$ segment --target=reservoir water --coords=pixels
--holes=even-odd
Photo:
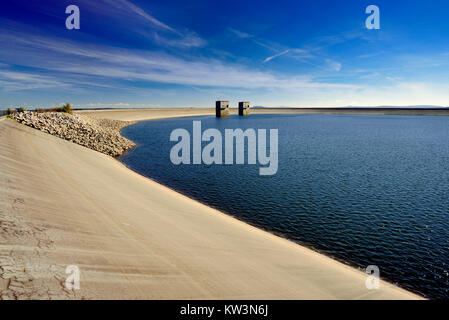
[[[250,224],[292,240],[343,262],[363,269],[370,265],[378,265],[382,278],[430,298],[449,298],[449,117],[417,116],[321,115],[251,115],[247,117],[232,116],[225,119],[206,116],[146,121],[124,128],[121,134],[137,143],[137,147],[119,159],[131,169],[201,202],[218,209]],[[203,130],[217,127],[222,133],[226,129],[279,129],[279,156],[277,173],[272,176],[259,176],[259,165],[172,165],[169,152],[175,143],[168,140],[173,129],[182,128],[192,132],[192,120],[201,120]]]

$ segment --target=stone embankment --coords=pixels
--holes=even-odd
[[[135,122],[92,118],[84,115],[75,115],[67,113],[49,112],[41,113],[25,111],[11,115],[13,119],[21,123],[58,137],[75,143],[99,152],[115,157],[119,156],[136,145],[133,142],[120,135],[120,129]]]

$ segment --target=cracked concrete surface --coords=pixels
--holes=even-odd
[[[73,291],[67,290],[64,285],[66,279],[64,266],[53,263],[46,253],[54,249],[53,242],[48,235],[45,227],[40,226],[26,220],[23,216],[26,206],[25,198],[14,198],[14,194],[1,193],[0,224],[0,299],[72,299],[76,296]],[[7,181],[3,179],[2,184],[9,190],[14,190],[11,180]]]

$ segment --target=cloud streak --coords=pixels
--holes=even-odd
[[[0,87],[5,91],[11,91],[30,90],[37,89],[60,88],[66,88],[70,86],[65,83],[55,79],[51,77],[43,76],[36,74],[20,72],[6,71],[0,70]]]
[[[186,29],[181,31],[167,24],[150,14],[140,7],[127,0],[105,0],[89,1],[81,0],[83,6],[88,8],[95,13],[99,12],[108,17],[118,21],[122,20],[127,27],[136,32],[148,37],[152,41],[161,46],[184,48],[201,47],[206,45],[206,41],[200,37],[193,31]],[[152,32],[136,27],[135,23],[129,23],[129,21],[139,21],[149,27],[149,29],[158,31]]]
[[[288,56],[288,57],[314,66],[323,70],[335,72],[339,72],[342,67],[341,63],[328,58],[323,57],[317,52],[321,49],[320,47],[296,48],[289,48],[277,43],[255,38],[255,36],[233,28],[228,27],[229,31],[240,39],[249,39],[254,43],[275,53],[265,58],[262,62],[264,64],[283,56]],[[352,38],[347,35],[345,39],[344,37],[336,37],[320,39],[316,42],[323,44],[324,42],[328,45],[332,45],[340,42],[344,42],[346,38]]]
[[[124,9],[129,11],[139,16],[145,20],[158,27],[167,31],[169,31],[176,34],[181,36],[182,34],[178,31],[164,23],[159,20],[146,12],[141,8],[126,0],[102,0],[104,1],[109,5],[119,7],[120,9]]]
[[[182,85],[190,85],[212,87],[245,88],[269,88],[288,89],[312,87],[324,87],[333,88],[354,86],[325,83],[314,81],[312,77],[298,76],[285,76],[249,68],[243,65],[223,62],[215,59],[190,57],[186,59],[159,52],[130,50],[107,46],[89,45],[85,44],[81,46],[76,42],[33,36],[26,37],[20,34],[0,33],[0,40],[9,43],[8,47],[0,52],[0,56],[4,62],[10,59],[24,66],[43,69],[54,72],[68,74],[72,77],[81,76],[95,77],[95,81],[101,82],[110,79],[133,81],[142,81]],[[45,52],[47,59],[42,60],[38,52]]]
[[[241,39],[246,39],[254,37],[254,36],[248,33],[243,32],[230,27],[228,27],[228,30],[237,37]]]
[[[281,52],[274,55],[270,56],[265,59],[264,59],[263,63],[266,63],[276,58],[286,54],[290,51],[290,49],[286,49],[288,50],[285,50]]]

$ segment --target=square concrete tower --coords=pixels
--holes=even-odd
[[[224,117],[229,116],[229,101],[216,101],[216,117]]]
[[[249,115],[250,102],[239,102],[239,106],[238,107],[240,116],[244,116]]]

